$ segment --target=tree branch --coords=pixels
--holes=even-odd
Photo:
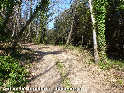
[[[41,3],[40,1],[39,6],[38,4],[34,12],[26,23],[24,27],[20,30],[20,32],[18,36],[20,36],[17,38],[21,38],[23,34],[23,33],[28,25],[32,22],[37,15],[37,14],[39,10],[44,11],[45,11],[47,3],[48,3],[48,0],[41,0]]]

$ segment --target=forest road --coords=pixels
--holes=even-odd
[[[30,87],[30,91],[25,91],[25,93],[117,93],[116,91],[114,92],[114,90],[110,89],[110,86],[108,82],[106,82],[107,78],[107,73],[100,69],[95,65],[90,64],[92,65],[87,64],[84,62],[85,60],[88,56],[89,55],[84,53],[83,55],[74,50],[66,49],[61,46],[45,45],[38,45],[30,44],[32,45],[27,45],[27,47],[34,50],[34,54],[38,55],[37,56],[37,60],[35,60],[29,70],[31,74],[31,78],[29,83],[26,85],[26,89]],[[90,61],[90,60],[91,59],[87,60]]]

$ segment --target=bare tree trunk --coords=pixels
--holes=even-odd
[[[12,21],[13,25],[12,29],[13,27],[12,32],[12,36],[14,39],[11,43],[11,49],[10,49],[8,54],[9,56],[15,53],[16,52],[16,48],[17,44],[16,40],[17,36],[18,38],[17,33],[21,32],[20,31],[20,22],[21,12],[21,8],[20,4],[16,4],[18,5],[14,6],[14,15]]]
[[[72,11],[73,18],[72,19],[71,27],[67,40],[66,45],[68,45],[70,43],[71,37],[73,30],[74,20],[76,9],[77,5],[78,7],[79,0],[75,0],[75,4],[74,8],[72,7],[73,8]]]
[[[71,29],[68,36],[66,44],[67,45],[70,43],[71,37],[73,31],[73,27],[74,21],[72,21],[71,28]]]
[[[94,0],[89,0],[89,4],[90,8],[91,17],[93,28],[93,36],[94,50],[94,55],[95,63],[98,63],[99,59],[99,57],[97,47],[97,42],[96,35],[95,22],[96,24],[95,18],[93,13],[93,9],[92,2]]]
[[[31,40],[32,34],[32,21],[29,25],[29,41],[33,41]],[[32,0],[30,0],[30,18],[32,15]]]
[[[25,30],[28,25],[29,27],[29,25],[37,15],[38,11],[40,10],[42,10],[40,11],[45,10],[46,6],[46,4],[44,2],[47,0],[41,0],[39,3],[39,5],[37,5],[35,10],[30,17],[26,22],[26,23],[21,29],[19,34],[18,32],[18,39],[20,39],[22,37],[23,33]]]
[[[81,44],[83,47],[84,39],[83,34],[82,36],[82,40]]]

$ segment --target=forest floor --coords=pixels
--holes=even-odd
[[[22,64],[24,64],[27,66],[30,73],[30,75],[28,79],[30,80],[26,87],[37,88],[37,87],[42,89],[38,89],[31,91],[25,91],[25,93],[124,93],[124,88],[119,86],[117,82],[117,80],[114,75],[115,71],[114,69],[108,70],[104,70],[100,69],[98,65],[96,65],[92,62],[93,58],[91,54],[86,50],[82,50],[82,52],[80,52],[76,49],[71,50],[71,49],[64,48],[63,46],[43,45],[27,44],[23,46],[30,48],[32,51],[33,49],[33,56],[29,60],[33,59],[31,63],[31,61],[28,62],[30,63],[24,63],[24,61],[22,61]],[[69,91],[67,88],[73,89],[72,90]],[[62,88],[66,88],[66,89],[67,90],[63,90]]]

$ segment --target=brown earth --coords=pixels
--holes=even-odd
[[[124,93],[122,88],[120,88],[116,86],[114,86],[114,82],[116,82],[116,80],[113,75],[112,73],[113,71],[112,70],[108,71],[105,71],[101,69],[96,65],[92,63],[93,64],[87,64],[93,60],[93,59],[89,52],[87,50],[83,50],[82,53],[81,53],[75,49],[76,50],[65,49],[65,48],[61,46],[43,45],[38,45],[30,44],[25,46],[29,47],[28,48],[32,49],[34,54],[37,58],[35,61],[34,59],[29,69],[30,73],[30,81],[27,85],[26,87],[37,88],[37,87],[42,89],[42,90],[38,91],[38,89],[37,89],[33,91],[25,91],[25,93]],[[71,91],[63,90],[62,89],[63,88],[68,88],[71,87],[76,89]],[[61,88],[61,91],[56,89],[57,87]],[[42,88],[48,88],[45,90],[43,90],[44,89]],[[80,89],[81,87],[81,91]]]

